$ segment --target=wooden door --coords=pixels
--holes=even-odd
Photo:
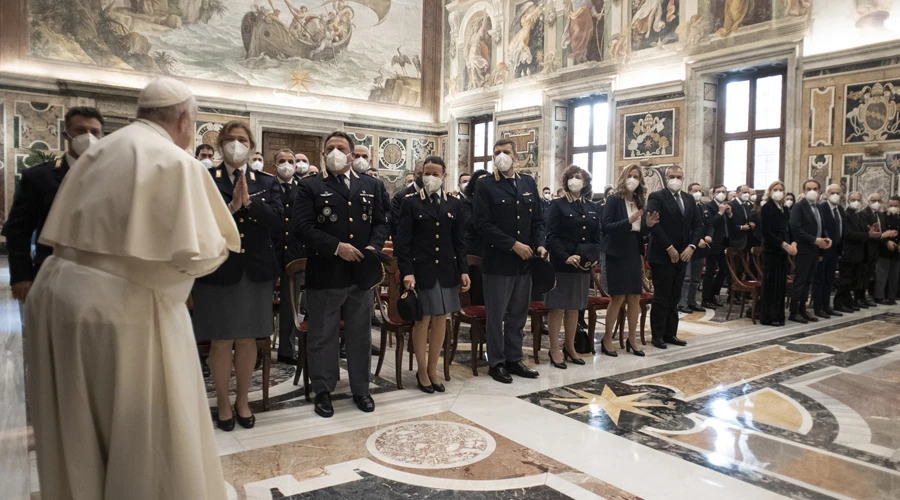
[[[295,153],[303,153],[309,158],[310,164],[318,166],[321,162],[322,140],[322,136],[295,134],[280,132],[267,132],[263,131],[263,147],[262,152],[264,157],[265,171],[274,175],[275,173],[274,155],[281,149],[289,149]]]

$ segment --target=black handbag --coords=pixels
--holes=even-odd
[[[574,342],[576,352],[580,354],[584,354],[591,353],[593,349],[593,343],[589,336],[587,332],[583,330],[578,330],[575,335]]]

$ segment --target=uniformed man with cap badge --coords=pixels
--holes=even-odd
[[[296,175],[296,161],[294,153],[288,149],[277,151],[274,157],[274,161],[276,168],[276,180],[278,184],[275,190],[284,208],[285,225],[273,237],[276,252],[281,272],[281,298],[286,299],[289,295],[288,279],[285,268],[292,261],[306,256],[305,247],[292,233],[293,199],[297,185],[300,181]],[[291,308],[286,300],[282,300],[282,305],[279,309],[279,335],[278,362],[296,364],[291,337],[295,327]],[[295,277],[298,281],[303,277]]]
[[[68,144],[68,148],[64,156],[56,160],[31,167],[23,172],[8,218],[2,230],[2,235],[6,237],[9,254],[10,281],[14,298],[24,303],[33,281],[43,262],[52,252],[52,248],[41,244],[36,245],[36,253],[32,257],[31,244],[33,235],[39,238],[59,186],[73,164],[88,147],[103,137],[104,118],[96,109],[88,107],[71,107],[64,118],[65,127],[64,136]]]
[[[534,178],[516,173],[516,153],[514,141],[502,138],[494,144],[494,173],[478,180],[474,210],[475,228],[484,240],[483,275],[487,341],[491,377],[502,383],[512,383],[511,373],[526,378],[538,378],[538,372],[524,365],[522,349],[523,335],[529,307],[532,285],[529,261],[534,254],[545,258],[545,228],[540,197]]]
[[[350,385],[355,404],[364,412],[374,411],[374,402],[369,393],[371,338],[370,324],[373,311],[373,291],[358,286],[354,264],[362,260],[364,248],[381,251],[388,232],[386,213],[382,201],[383,184],[370,176],[357,174],[351,167],[354,156],[352,138],[344,132],[334,132],[327,137],[323,154],[326,168],[319,175],[305,179],[297,186],[293,220],[294,234],[307,244],[308,258],[306,277],[306,287],[309,328],[307,347],[310,379],[315,395],[315,412],[326,419],[334,414],[331,397],[339,377],[339,348],[340,324],[343,319]]]

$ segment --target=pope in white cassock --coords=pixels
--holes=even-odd
[[[29,389],[42,498],[48,500],[226,499],[225,487],[186,301],[195,278],[210,273],[226,260],[229,251],[240,251],[239,233],[207,169],[183,150],[192,142],[197,106],[189,87],[172,79],[160,79],[143,90],[138,101],[138,121],[94,144],[72,168],[60,188],[41,236],[41,243],[54,247],[54,255],[48,259],[35,281],[25,306],[25,332]]]

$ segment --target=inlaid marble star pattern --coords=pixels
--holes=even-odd
[[[622,396],[617,396],[608,385],[604,387],[600,396],[581,390],[568,388],[566,389],[582,397],[580,398],[551,398],[551,400],[568,403],[582,404],[586,406],[568,412],[569,415],[578,413],[593,412],[600,410],[604,411],[617,426],[622,411],[633,413],[659,420],[657,416],[639,409],[643,407],[665,407],[665,404],[635,402],[649,393],[644,392]]]

